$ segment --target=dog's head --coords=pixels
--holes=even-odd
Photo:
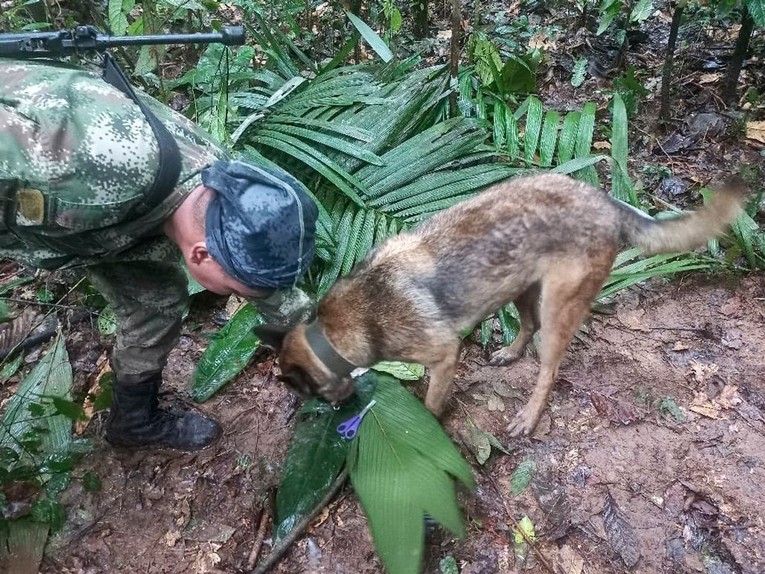
[[[273,349],[278,353],[281,372],[279,379],[287,385],[291,390],[304,399],[320,396],[334,405],[354,394],[354,383],[350,373],[337,373],[331,370],[316,354],[311,348],[305,335],[306,325],[302,324],[291,330],[273,325],[262,325],[255,327],[254,331],[264,345]]]

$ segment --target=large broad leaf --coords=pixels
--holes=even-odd
[[[424,518],[427,513],[457,536],[465,535],[454,486],[455,477],[471,488],[474,484],[470,468],[432,414],[391,376],[375,373],[377,384],[374,397],[378,403],[363,420],[349,456],[350,478],[367,516],[376,547],[388,572],[392,574],[414,574],[419,573],[424,541]]]
[[[276,499],[275,540],[282,539],[306,516],[311,514],[317,504],[323,499],[345,463],[351,441],[345,439],[337,431],[337,426],[361,411],[371,397],[376,379],[369,373],[356,380],[356,394],[336,410],[326,403],[315,399],[306,403],[301,410],[301,416],[294,430]]]
[[[264,322],[263,318],[252,305],[248,303],[241,308],[232,318],[213,338],[198,363],[194,372],[190,395],[196,402],[204,402],[220,388],[244,369],[259,346],[259,338],[253,333],[253,327]]]
[[[38,447],[39,453],[48,455],[68,453],[72,443],[72,420],[63,414],[48,414],[56,411],[52,404],[54,399],[69,400],[72,381],[72,371],[65,345],[64,339],[59,333],[52,347],[22,382],[14,395],[10,400],[3,416],[0,432],[0,445],[14,450],[23,456],[30,456],[22,446],[33,434],[40,439]],[[43,416],[30,416],[34,411]]]

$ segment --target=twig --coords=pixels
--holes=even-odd
[[[307,527],[311,522],[331,500],[337,493],[348,477],[348,471],[346,467],[338,476],[332,484],[329,490],[325,496],[317,505],[310,514],[305,517],[299,522],[295,526],[279,543],[274,546],[272,550],[259,566],[250,572],[250,574],[264,574],[270,570],[280,559],[287,550],[302,534]]]
[[[259,525],[253,546],[246,563],[245,570],[252,570],[255,566],[264,540],[266,527],[269,519],[269,514],[267,505],[265,505],[261,511]]]
[[[74,305],[65,305],[59,304],[25,300],[16,298],[6,297],[2,296],[0,299],[1,300],[19,303],[27,305],[43,306],[48,307],[60,309],[65,309],[69,310],[78,308]]]

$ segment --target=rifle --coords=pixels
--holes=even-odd
[[[245,39],[244,27],[238,26],[223,26],[220,33],[171,34],[165,35],[118,36],[104,35],[93,25],[82,25],[70,30],[49,32],[13,33],[0,33],[0,57],[19,58],[52,57],[69,55],[85,51],[103,52],[109,48],[121,46],[136,46],[166,44],[220,43],[227,46],[243,44]]]

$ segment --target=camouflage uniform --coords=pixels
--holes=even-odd
[[[0,255],[43,269],[85,267],[93,284],[114,307],[119,323],[112,363],[117,377],[125,384],[137,383],[161,372],[180,334],[181,318],[187,299],[187,279],[180,265],[181,251],[163,234],[162,223],[201,182],[200,171],[217,159],[227,157],[227,152],[185,117],[142,93],[141,97],[177,140],[183,162],[177,187],[159,206],[147,212],[141,203],[158,169],[159,151],[154,134],[140,109],[128,96],[102,80],[98,73],[55,62],[0,60]],[[304,310],[309,301],[300,291],[280,291],[256,304],[273,320]]]

